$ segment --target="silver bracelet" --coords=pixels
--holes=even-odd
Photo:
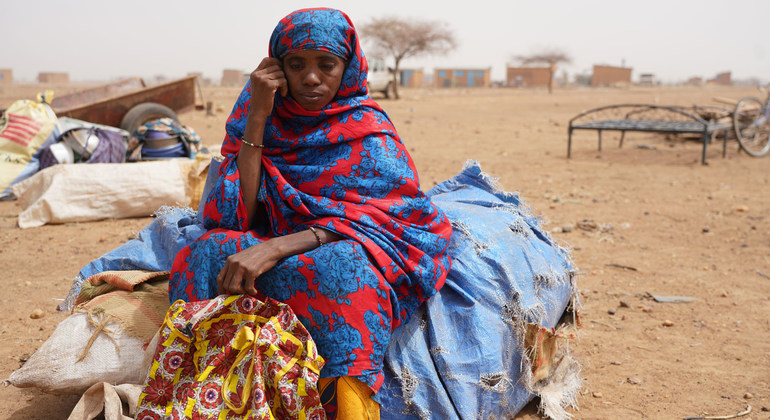
[[[264,145],[261,144],[257,145],[254,144],[242,138],[241,137],[241,142],[251,147],[256,148],[264,148]]]
[[[314,235],[318,243],[318,245],[319,247],[323,245],[325,245],[324,244],[320,236],[315,228],[316,227],[310,226],[309,229]]]

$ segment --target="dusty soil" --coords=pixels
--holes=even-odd
[[[654,103],[672,105],[715,104],[713,97],[737,98],[759,94],[751,88],[701,88],[558,89],[551,96],[544,91],[497,89],[467,90],[407,90],[400,101],[381,100],[413,154],[425,190],[457,173],[467,159],[474,159],[507,190],[518,191],[554,232],[554,236],[572,248],[575,263],[580,270],[579,288],[583,306],[581,335],[570,347],[582,363],[585,385],[572,414],[581,419],[661,418],[735,414],[752,405],[751,419],[770,419],[770,236],[770,157],[755,159],[737,151],[737,143],[731,141],[725,160],[721,156],[721,143],[709,147],[709,166],[700,165],[700,143],[650,134],[628,134],[624,148],[616,148],[618,135],[604,133],[604,152],[597,153],[596,133],[577,133],[571,159],[566,159],[567,121],[584,109],[614,103]],[[76,223],[23,230],[14,227],[20,208],[16,202],[1,202],[0,207],[0,268],[4,274],[0,334],[0,380],[5,378],[39,347],[66,314],[56,313],[55,306],[66,294],[72,277],[91,260],[123,243],[151,220],[146,218]],[[0,395],[0,417],[12,419],[65,419],[78,397],[49,395],[36,390],[7,387]],[[214,117],[198,111],[182,115],[183,122],[195,128],[209,145],[221,142],[226,115],[239,90],[207,87],[205,94],[221,110]],[[40,90],[38,86],[0,89],[0,108]],[[694,297],[692,303],[655,303],[648,294]],[[531,403],[516,419],[538,419]],[[31,320],[30,314],[39,307],[46,316]]]

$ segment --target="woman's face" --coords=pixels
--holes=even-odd
[[[345,63],[343,59],[336,55],[328,52],[315,50],[301,50],[286,55],[283,60],[283,67],[291,96],[304,108],[311,111],[318,111],[332,101],[339,89],[345,68]]]

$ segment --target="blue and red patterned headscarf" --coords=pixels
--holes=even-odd
[[[416,169],[410,156],[387,115],[367,93],[367,65],[354,28],[348,17],[337,9],[300,9],[281,20],[271,37],[270,55],[279,58],[302,49],[324,50],[341,56],[347,64],[337,96],[320,111],[307,111],[291,98],[276,93],[275,106],[265,128],[261,178],[258,199],[266,208],[269,221],[268,231],[276,236],[294,233],[316,225],[360,242],[392,287],[394,311],[392,328],[406,320],[419,303],[433,295],[444,283],[450,264],[446,251],[451,229],[448,219],[421,191]],[[236,103],[226,125],[227,134],[221,151],[227,158],[220,168],[224,176],[238,186],[236,158],[240,147],[250,104],[251,89],[248,83]],[[237,214],[221,214],[215,201],[206,205],[207,218],[218,220],[233,218],[228,224],[246,231],[249,227],[243,202],[238,203]]]
[[[288,54],[307,49],[325,51],[336,55],[348,61],[342,80],[342,84],[337,96],[336,101],[367,95],[368,91],[367,84],[368,65],[360,46],[357,34],[350,19],[341,11],[330,9],[303,9],[290,14],[279,22],[271,37],[270,44],[270,56],[275,58],[282,59]]]

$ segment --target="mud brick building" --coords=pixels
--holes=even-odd
[[[631,78],[632,68],[600,65],[594,65],[591,82],[591,87],[606,86],[627,85],[631,84]]]
[[[242,86],[244,83],[244,72],[240,70],[230,69],[223,70],[221,84],[223,86]]]
[[[40,72],[38,75],[38,83],[53,84],[69,84],[70,80],[69,74],[65,72]]]
[[[492,68],[478,69],[440,68],[434,70],[433,82],[435,87],[489,87],[491,79],[490,74]]]
[[[403,87],[417,88],[425,86],[424,73],[423,69],[399,69],[399,85]]]
[[[0,84],[9,84],[13,83],[13,77],[12,70],[10,69],[0,69]]]
[[[731,85],[731,72],[727,72],[718,73],[714,79],[707,80],[709,84],[721,85],[725,85],[726,86]]]
[[[506,68],[506,86],[513,87],[548,87],[550,75],[550,67],[509,67]]]
[[[698,76],[693,76],[688,79],[685,83],[687,85],[696,86],[700,86],[704,85],[703,78]]]

